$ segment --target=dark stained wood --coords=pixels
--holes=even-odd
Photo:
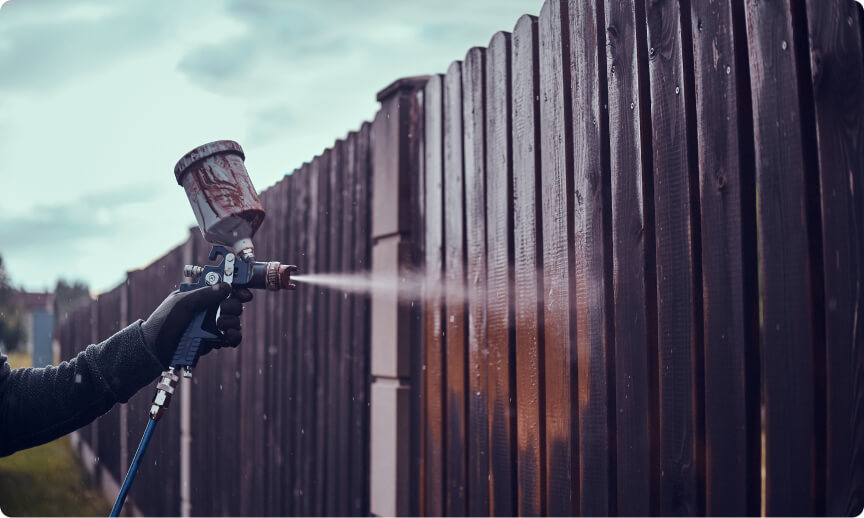
[[[545,515],[545,427],[544,390],[542,261],[543,233],[541,214],[539,111],[538,40],[537,17],[523,15],[517,23],[512,36],[512,80],[513,168],[514,268],[516,364],[516,380],[518,513],[522,516]]]
[[[597,1],[579,2],[572,0],[569,5],[570,76],[572,107],[574,190],[574,270],[578,381],[579,471],[580,514],[586,516],[615,515],[615,450],[614,333],[612,313],[612,248],[607,99],[604,10]]]
[[[516,401],[514,301],[513,189],[511,53],[511,34],[499,31],[492,37],[486,55],[486,107],[485,111],[486,131],[486,221],[487,279],[488,371],[490,503],[489,514],[493,516],[512,516],[516,514],[516,500],[518,493],[516,482]]]
[[[615,332],[615,371],[617,417],[617,497],[618,513],[625,516],[657,513],[658,461],[656,382],[657,373],[656,348],[653,192],[650,138],[650,101],[647,90],[644,5],[642,0],[607,0],[605,4],[610,150],[613,249],[613,276]]]
[[[321,432],[325,440],[324,454],[325,461],[324,487],[328,488],[329,496],[324,497],[323,513],[329,516],[340,514],[337,510],[337,500],[344,497],[338,484],[338,471],[342,466],[342,459],[337,456],[341,433],[344,428],[340,421],[339,408],[339,384],[344,375],[340,370],[341,363],[339,330],[341,321],[341,303],[344,296],[340,291],[330,289],[325,291],[327,323],[325,334],[327,357],[322,365],[327,367],[327,379],[325,387],[325,402]],[[329,212],[330,221],[333,226],[328,228],[326,235],[328,249],[326,261],[321,271],[326,273],[340,271],[343,258],[342,237],[336,222],[342,221],[343,194],[342,189],[343,170],[345,158],[345,140],[338,140],[333,147],[328,170]]]
[[[316,390],[315,427],[316,433],[312,483],[313,495],[312,512],[316,515],[326,514],[325,503],[325,494],[327,466],[326,462],[332,435],[327,429],[330,410],[328,397],[329,393],[330,372],[327,368],[332,356],[329,340],[330,331],[333,327],[329,318],[329,303],[331,290],[321,287],[316,288],[316,331],[315,335],[316,377],[314,381]],[[325,273],[330,270],[330,237],[333,232],[331,226],[334,221],[332,209],[333,195],[330,177],[331,165],[336,158],[332,149],[326,149],[319,159],[318,180],[318,223],[316,229],[316,238],[318,245],[318,256],[315,264],[316,272]]]
[[[353,393],[351,459],[353,487],[350,514],[357,516],[369,515],[369,470],[370,412],[369,408],[370,394],[370,302],[368,296],[358,295],[355,300],[352,339],[353,356],[352,369],[352,389]],[[354,224],[356,239],[354,249],[356,271],[368,271],[371,267],[371,241],[370,237],[371,219],[371,159],[370,142],[371,124],[364,122],[359,132],[357,141],[355,194],[356,206]]]
[[[467,418],[466,400],[468,383],[466,376],[468,371],[466,342],[467,338],[465,289],[466,260],[464,163],[463,152],[462,73],[462,63],[457,61],[450,65],[444,79],[443,99],[444,109],[444,156],[443,163],[444,189],[443,193],[445,297],[446,387],[447,414],[446,427],[446,496],[445,513],[453,516],[467,514],[467,441],[469,433]]]
[[[766,490],[766,511],[768,515],[810,515],[822,512],[815,508],[815,442],[814,319],[817,309],[813,305],[810,247],[819,248],[808,231],[808,220],[819,216],[808,211],[806,196],[807,178],[798,77],[800,64],[796,62],[797,43],[794,38],[790,1],[766,2],[746,1],[755,145],[761,314],[761,347],[764,360],[763,371]]]
[[[283,516],[292,514],[294,509],[294,489],[296,481],[295,463],[296,459],[296,436],[299,430],[296,403],[297,354],[299,338],[296,334],[298,323],[298,312],[300,305],[295,293],[290,293],[281,299],[278,318],[283,319],[279,341],[279,363],[282,373],[280,386],[281,398],[278,405],[278,414],[274,417],[279,420],[282,431],[280,438],[282,456],[280,494],[278,513]],[[284,204],[285,220],[283,228],[280,257],[287,263],[297,265],[299,254],[299,235],[298,222],[301,218],[297,213],[296,200],[299,195],[299,183],[296,175],[299,169],[295,169],[292,173],[284,178],[284,191],[281,197]]]
[[[486,184],[485,95],[486,81],[485,70],[486,50],[475,46],[466,55],[463,66],[462,84],[463,94],[465,208],[466,253],[468,336],[468,419],[470,432],[467,445],[468,463],[468,514],[472,516],[489,516],[489,435],[487,377],[489,354],[487,331],[486,246]]]
[[[861,192],[864,185],[864,63],[859,6],[847,0],[813,1],[806,3],[818,150],[822,221],[825,307],[826,397],[827,407],[825,503],[827,515],[853,516],[861,513],[864,502],[864,355],[864,306],[861,302],[861,287],[864,282],[864,200]]]
[[[646,13],[651,107],[657,282],[657,317],[659,377],[660,489],[660,515],[703,515],[704,451],[702,447],[702,335],[701,258],[698,194],[698,176],[692,118],[695,114],[692,84],[692,48],[688,10],[682,11],[679,1],[648,2]]]
[[[427,516],[443,516],[445,512],[445,447],[446,403],[444,396],[446,381],[444,334],[443,298],[440,292],[428,293],[424,307],[424,339],[426,350],[426,385],[424,395],[426,422],[426,441],[424,446],[425,484],[424,490],[426,505],[424,511]],[[443,134],[444,128],[443,105],[443,76],[435,75],[430,78],[424,90],[424,117],[425,139],[424,145],[425,197],[424,201],[426,220],[424,245],[426,285],[430,291],[442,283],[444,259],[443,255],[444,235],[443,190],[444,186],[443,163]]]
[[[755,193],[753,168],[752,120],[743,7],[729,3],[693,0],[691,4],[691,27],[695,67],[696,131],[699,161],[702,255],[705,394],[705,513],[714,516],[759,515],[761,455],[759,401],[758,298],[757,287]],[[718,117],[728,120],[728,124],[717,124]]]
[[[543,244],[545,390],[547,514],[551,516],[571,516],[578,510],[578,471],[573,470],[578,464],[577,402],[572,400],[576,378],[575,337],[575,314],[571,309],[571,297],[573,293],[573,168],[569,65],[565,65],[565,57],[569,62],[569,32],[563,24],[568,20],[566,0],[547,0],[542,7],[539,18],[540,137]]]

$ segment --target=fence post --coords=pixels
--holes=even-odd
[[[414,294],[375,293],[371,300],[371,332],[370,511],[376,515],[418,515],[417,462],[419,458],[419,405],[411,405],[419,393],[418,359],[422,357],[419,346],[419,302]],[[405,275],[416,266],[420,255],[422,210],[419,203],[422,182],[418,149],[421,138],[422,102],[418,93],[427,80],[425,76],[398,79],[377,95],[381,107],[374,120],[371,131],[372,179],[372,269],[376,277],[394,273],[393,283],[404,282]]]

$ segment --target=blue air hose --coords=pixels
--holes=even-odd
[[[119,493],[112,509],[110,516],[114,518],[118,516],[125,502],[127,495],[137,473],[142,457],[146,450],[156,425],[157,420],[150,418],[140,443],[122,485]]]

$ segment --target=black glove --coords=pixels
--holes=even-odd
[[[242,339],[239,316],[242,312],[242,303],[251,300],[253,294],[244,288],[237,288],[232,293],[231,286],[225,283],[181,293],[176,291],[170,294],[141,326],[146,344],[157,357],[163,365],[168,366],[184,331],[196,313],[220,303],[220,315],[217,321],[217,328],[224,332],[222,340],[217,344],[202,348],[201,355],[206,354],[213,347],[231,346],[236,347]],[[232,297],[226,299],[230,292]]]

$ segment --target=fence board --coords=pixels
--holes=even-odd
[[[573,472],[573,466],[578,465],[578,441],[577,418],[574,408],[577,403],[571,400],[576,373],[574,314],[571,310],[571,296],[573,292],[573,203],[572,138],[569,66],[565,65],[565,56],[569,59],[569,31],[561,29],[568,17],[566,0],[547,0],[541,9],[539,20],[540,150],[542,199],[543,253],[545,389],[547,514],[553,516],[571,516],[578,507],[578,472]]]
[[[659,382],[660,484],[659,506],[661,515],[704,515],[701,481],[704,477],[704,454],[700,439],[704,433],[702,429],[702,339],[701,252],[699,218],[698,179],[693,128],[694,106],[691,30],[689,20],[690,12],[676,2],[648,3],[647,22],[651,107],[656,249]]]
[[[578,3],[574,0],[569,5],[570,78],[572,103],[574,190],[574,271],[578,377],[579,471],[580,515],[603,516],[615,514],[614,355],[614,330],[612,323],[611,214],[607,99],[604,10],[595,0]]]
[[[543,231],[541,219],[539,112],[538,43],[537,17],[525,15],[518,20],[512,36],[512,83],[514,230],[514,267],[516,364],[517,453],[518,511],[521,516],[536,516],[545,514],[545,436],[543,333],[542,329],[543,313],[542,269]]]
[[[758,222],[760,290],[762,313],[761,341],[764,360],[763,386],[765,403],[766,512],[770,515],[814,514],[820,511],[814,507],[815,454],[814,349],[814,313],[809,250],[819,246],[808,233],[808,220],[819,215],[808,212],[806,196],[806,169],[800,107],[798,74],[791,8],[789,2],[758,2],[747,0],[746,8],[750,61],[751,89],[753,100]]]
[[[468,412],[469,434],[467,443],[468,465],[468,514],[474,516],[489,514],[489,436],[487,378],[488,367],[486,279],[486,190],[485,91],[486,85],[485,70],[486,50],[475,46],[467,54],[464,61],[462,74],[464,141],[465,209],[467,298]]]
[[[756,252],[755,186],[753,172],[753,135],[743,5],[696,0],[691,3],[691,26],[695,62],[696,128],[699,163],[704,315],[706,514],[718,516],[758,515],[760,494],[760,449],[758,315]],[[725,121],[729,124],[717,124],[718,113]]]
[[[862,281],[864,277],[864,204],[860,193],[864,180],[864,102],[861,96],[861,86],[864,82],[864,62],[862,58],[861,21],[856,4],[845,0],[818,2],[807,0],[812,83],[814,95],[821,195],[826,333],[827,426],[826,477],[826,514],[852,516],[860,513],[864,502],[862,491],[864,484],[864,420],[861,413],[864,406],[864,335],[862,331],[864,308],[860,302]]]
[[[466,252],[465,239],[463,129],[462,96],[462,63],[457,61],[450,65],[444,79],[443,99],[444,109],[444,155],[443,168],[444,182],[443,201],[444,223],[444,246],[446,337],[446,398],[447,402],[446,451],[446,512],[450,515],[462,515],[467,513],[467,451],[468,425],[466,412],[467,364],[466,337],[465,266]]]
[[[425,394],[427,429],[424,457],[426,472],[424,493],[427,505],[425,513],[431,516],[442,516],[445,512],[443,504],[445,500],[445,452],[446,402],[443,397],[446,384],[446,351],[444,345],[443,295],[437,288],[441,284],[444,263],[443,250],[444,241],[443,198],[444,181],[443,168],[443,134],[444,128],[443,105],[443,76],[435,75],[430,78],[424,89],[424,113],[425,141],[424,150],[426,227],[425,232],[425,268],[427,290],[436,290],[427,296],[424,313],[424,333],[426,348],[426,366],[427,384]]]
[[[329,306],[329,290],[318,288],[316,295],[316,311],[317,315],[315,337],[316,377],[313,381],[316,395],[315,420],[315,428],[318,432],[315,441],[312,487],[313,497],[312,511],[316,516],[325,514],[324,485],[326,470],[326,457],[328,437],[326,426],[328,409],[327,399],[329,378],[326,366],[331,358],[331,353],[328,341],[330,322],[327,317]],[[329,175],[331,163],[334,159],[332,149],[327,149],[318,160],[319,166],[317,171],[318,181],[318,218],[316,227],[317,255],[315,266],[317,272],[327,272],[329,268],[329,238],[331,231],[331,205],[332,199]]]
[[[488,353],[489,363],[488,371],[490,503],[489,514],[493,516],[513,516],[516,512],[516,472],[515,347],[514,304],[513,185],[511,96],[511,34],[499,31],[492,38],[488,47],[486,63],[486,106],[485,113],[486,135],[486,215]]]
[[[656,512],[657,478],[656,378],[657,374],[656,349],[653,208],[653,194],[650,141],[650,102],[646,88],[644,6],[642,0],[616,1],[606,0],[605,5],[607,28],[610,147],[613,250],[613,285],[614,293],[617,426],[617,487],[618,513],[622,515],[646,515]]]

